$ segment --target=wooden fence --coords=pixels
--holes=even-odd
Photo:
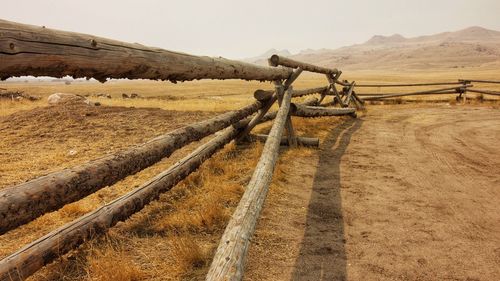
[[[116,78],[168,80],[173,82],[200,79],[237,79],[274,82],[274,91],[257,90],[254,94],[255,101],[245,107],[166,133],[139,146],[43,176],[27,182],[0,190],[0,235],[29,222],[46,213],[57,210],[67,204],[78,200],[156,163],[184,146],[210,135],[214,137],[174,165],[132,191],[28,244],[0,261],[0,280],[23,280],[53,260],[77,247],[90,238],[103,233],[118,222],[126,219],[170,189],[195,170],[208,158],[232,140],[241,141],[250,138],[265,141],[263,152],[242,198],[224,232],[207,275],[206,280],[240,280],[243,276],[246,256],[255,227],[269,188],[281,145],[319,145],[319,139],[295,135],[291,117],[349,116],[356,118],[356,110],[364,107],[365,101],[421,94],[465,93],[473,80],[431,84],[436,85],[458,85],[452,88],[442,88],[432,91],[385,95],[373,95],[363,98],[354,91],[355,87],[390,87],[396,85],[359,85],[354,82],[340,81],[341,71],[313,65],[274,55],[269,60],[270,66],[264,67],[227,59],[196,56],[101,38],[90,35],[59,31],[0,20],[0,79],[24,75],[61,77],[65,76],[93,78],[103,82],[110,78]],[[308,89],[295,90],[292,85],[304,70],[323,74],[328,82],[326,86]],[[274,119],[269,135],[250,134],[256,125]],[[293,103],[292,98],[318,94],[318,98],[309,98],[303,103]],[[278,111],[268,112],[276,101],[279,105]],[[333,97],[332,102],[323,102],[328,95]]]
[[[457,85],[453,87],[439,88],[430,90],[410,92],[400,93],[356,93],[357,96],[362,96],[364,100],[370,100],[372,101],[411,96],[447,95],[453,94],[457,95],[456,99],[466,102],[466,92],[480,93],[480,94],[500,96],[500,92],[482,89],[475,89],[471,83],[484,84],[500,84],[500,81],[484,80],[458,79],[457,81],[441,82],[415,83],[384,84],[356,84],[355,87],[366,88],[378,88],[401,87],[411,87],[434,86]],[[343,81],[336,82],[344,87],[344,90],[352,88],[352,84],[345,80]]]
[[[325,68],[274,56],[270,60],[271,66],[266,67],[220,58],[201,57],[133,44],[125,43],[83,34],[59,31],[0,20],[0,79],[24,75],[61,77],[65,76],[93,78],[103,82],[108,78],[152,79],[169,80],[173,82],[200,79],[235,79],[271,81],[275,84],[275,91],[257,90],[254,95],[256,101],[240,109],[228,112],[202,122],[192,124],[160,136],[139,146],[43,176],[27,182],[0,190],[0,234],[5,233],[36,218],[87,196],[126,177],[154,164],[190,143],[215,134],[212,139],[166,170],[132,191],[97,209],[73,221],[62,226],[27,245],[0,261],[0,280],[23,280],[59,256],[69,252],[90,238],[103,233],[118,222],[125,220],[194,171],[207,159],[226,144],[234,140],[240,141],[249,138],[265,141],[263,152],[250,182],[224,234],[206,280],[237,279],[243,275],[244,262],[251,237],[271,181],[280,145],[319,145],[319,139],[299,136],[295,134],[290,116],[309,117],[348,115],[356,118],[356,110],[346,106],[350,104],[359,106],[362,102],[338,93],[335,84],[341,72],[335,69]],[[292,84],[303,71],[322,73],[328,78],[328,86],[294,91]],[[250,133],[256,125],[274,119],[269,135],[256,135]],[[344,108],[319,106],[326,95],[337,95]],[[319,98],[309,98],[301,104],[292,103],[292,98],[319,93]],[[276,101],[279,105],[278,112],[268,112]]]

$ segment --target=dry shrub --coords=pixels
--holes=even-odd
[[[222,175],[225,173],[225,169],[227,165],[225,162],[226,161],[208,161],[205,168],[206,169],[213,175]]]
[[[225,211],[224,206],[213,201],[212,197],[208,202],[200,201],[199,206],[196,210],[190,210],[180,209],[176,212],[164,218],[157,223],[157,230],[164,231],[168,230],[176,232],[176,233],[187,232],[197,233],[202,231],[207,232],[212,232],[220,227],[228,219],[228,215]]]
[[[202,172],[197,172],[199,173],[194,173],[192,174],[183,181],[184,185],[188,188],[198,188],[202,186],[203,186],[204,180],[204,173]]]
[[[145,280],[147,277],[146,272],[142,271],[139,265],[135,264],[132,257],[128,256],[122,245],[109,242],[104,246],[93,248],[87,258],[87,265],[86,269],[88,278],[90,280],[100,280],[128,281]]]
[[[186,273],[195,268],[199,268],[205,266],[209,259],[209,252],[201,247],[199,245],[192,237],[184,235],[185,236],[176,236],[170,239],[169,244],[171,251],[172,256],[176,263],[176,268],[178,272]]]

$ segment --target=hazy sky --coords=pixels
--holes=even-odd
[[[230,58],[240,58],[256,56],[271,48],[284,49],[297,52],[303,49],[335,48],[365,41],[375,34],[388,35],[399,33],[407,37],[457,30],[474,25],[500,30],[500,0],[379,0],[375,1],[347,0],[311,0],[295,1],[249,0],[245,1],[227,0],[196,1],[192,0],[173,1],[147,0],[113,0],[60,1],[50,0],[38,1],[12,0],[14,1],[0,0],[0,18],[8,20],[91,34],[129,42],[135,42],[157,47],[200,55],[224,56]]]

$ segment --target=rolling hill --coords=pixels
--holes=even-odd
[[[465,29],[453,32],[445,32],[437,34],[410,38],[406,38],[398,34],[389,36],[375,35],[364,43],[335,49],[304,50],[288,57],[324,66],[355,70],[374,69],[389,69],[393,70],[406,69],[481,67],[500,67],[500,32],[479,27],[470,27]],[[271,50],[263,55],[245,60],[257,64],[267,64],[266,57]]]

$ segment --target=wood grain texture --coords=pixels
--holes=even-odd
[[[292,69],[267,67],[226,59],[192,55],[144,46],[136,43],[132,44],[79,33],[60,31],[47,28],[0,20],[0,79],[3,80],[10,77],[28,75],[62,77],[67,75],[77,78],[83,77],[94,78],[102,82],[109,78],[147,79],[177,81],[185,81],[199,79],[237,79],[267,81],[271,81],[288,78],[292,73]]]
[[[291,110],[293,116],[308,117],[312,117],[335,116],[340,116],[347,115],[356,116],[356,112],[355,108],[329,108],[313,106],[309,106],[297,104],[293,104]]]
[[[269,59],[269,64],[273,66],[282,66],[294,68],[301,68],[305,71],[327,74],[338,74],[339,72],[336,68],[332,69],[318,66],[307,63],[296,61],[292,59],[284,57],[274,54]]]
[[[320,147],[319,146],[319,138],[304,137],[298,136],[296,138],[297,141],[297,145],[302,146]],[[262,134],[252,134],[251,136],[250,134],[250,139],[259,141],[264,142],[267,140],[268,135]],[[290,145],[287,137],[282,137],[280,143],[281,146],[288,146]]]

